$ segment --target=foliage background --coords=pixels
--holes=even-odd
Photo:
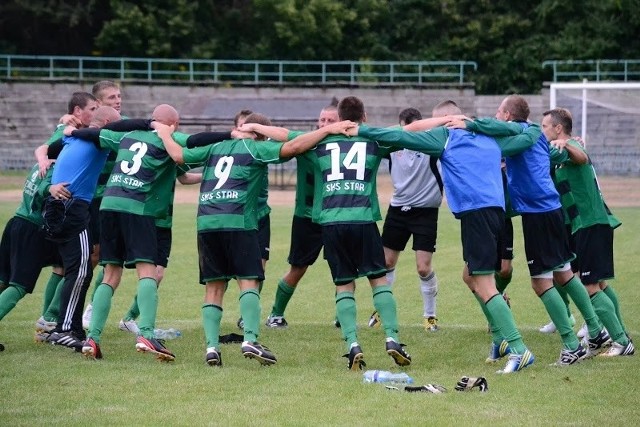
[[[134,1],[112,0],[108,2],[68,0],[9,0],[0,3],[0,52],[8,54],[61,55],[84,55],[216,59],[361,60],[465,60],[478,62],[478,70],[473,79],[478,94],[537,93],[542,82],[550,78],[550,69],[543,69],[541,65],[544,60],[595,59],[640,59],[640,0],[586,0],[578,2],[554,0],[534,0],[527,2],[500,0],[142,0]]]

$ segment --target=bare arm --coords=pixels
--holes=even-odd
[[[465,117],[463,116],[445,116],[441,117],[436,117],[417,120],[407,125],[403,126],[403,130],[408,131],[422,131],[432,129],[432,128],[444,125],[448,123],[452,120],[457,117]]]
[[[181,184],[186,185],[191,185],[200,183],[202,180],[202,173],[196,173],[188,172],[184,174],[177,177],[178,180]]]
[[[48,145],[44,144],[38,147],[37,147],[34,153],[39,167],[39,175],[42,179],[45,175],[52,162],[48,157]]]
[[[261,124],[255,123],[245,123],[238,128],[239,131],[257,133],[265,136],[273,140],[280,141],[288,141],[289,129],[281,127],[270,126],[266,126]]]
[[[162,140],[166,150],[170,157],[178,164],[184,164],[183,148],[174,141],[171,135],[174,130],[174,126],[168,126],[154,121],[154,127],[157,131],[157,133],[161,140]]]
[[[342,121],[325,126],[314,131],[303,134],[298,136],[292,140],[283,144],[280,153],[280,158],[290,158],[309,150],[313,147],[320,141],[329,135],[334,134],[342,134],[346,135],[346,130],[356,125],[350,121]]]

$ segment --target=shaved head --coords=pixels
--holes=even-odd
[[[120,120],[121,118],[120,114],[117,110],[112,107],[102,106],[97,108],[94,114],[93,118],[91,122],[90,127],[94,127],[101,128],[108,123]]]
[[[170,105],[166,104],[159,104],[154,110],[152,114],[152,119],[169,126],[173,125],[177,128],[179,121],[179,115],[176,109]]]

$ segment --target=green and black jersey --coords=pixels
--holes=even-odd
[[[100,210],[116,211],[148,216],[158,219],[166,218],[172,200],[171,196],[176,177],[176,164],[166,151],[162,142],[155,131],[116,132],[103,129],[100,133],[100,147],[108,148],[117,152],[116,161],[105,190]]]
[[[51,177],[53,173],[53,167],[49,168],[44,178],[39,178],[39,168],[37,163],[32,168],[24,184],[21,204],[18,207],[15,215],[31,222],[36,225],[40,226],[43,224],[42,211],[45,199],[48,195],[48,189],[51,184]]]
[[[200,189],[197,223],[198,232],[233,230],[256,230],[258,226],[258,198],[265,185],[265,170],[269,163],[279,163],[288,159],[280,159],[281,143],[269,141],[257,141],[246,139],[224,141],[213,145],[183,150],[184,161],[191,166],[204,166],[202,182]],[[183,147],[187,139],[174,133],[173,138]]]
[[[314,222],[324,225],[331,224],[372,223],[382,219],[380,212],[376,186],[377,172],[381,159],[399,148],[388,147],[363,137],[347,137],[340,135],[336,135],[325,138],[314,148],[299,156],[313,164],[315,185],[313,211],[312,215]]]
[[[611,212],[605,202],[600,189],[596,173],[590,158],[587,164],[579,165],[572,162],[564,150],[564,156],[552,156],[552,160],[556,166],[554,180],[561,199],[561,203],[566,217],[571,225],[572,232],[598,224],[608,224],[614,229],[622,224]],[[576,140],[570,140],[569,144],[584,151],[581,145]]]
[[[312,217],[314,190],[314,178],[313,165],[308,158],[302,155],[296,157],[296,192],[295,199],[294,216],[310,218]],[[288,138],[289,141],[300,135],[306,133],[301,131],[289,131]]]

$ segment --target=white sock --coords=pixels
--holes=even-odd
[[[420,282],[420,287],[423,299],[424,317],[436,317],[436,297],[438,289],[437,278],[433,270],[430,274],[425,277],[419,276]]]

